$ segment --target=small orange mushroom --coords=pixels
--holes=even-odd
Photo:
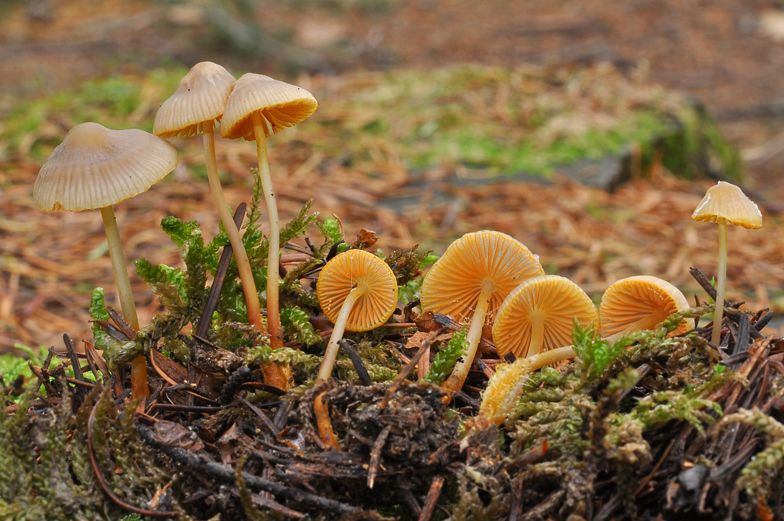
[[[34,204],[39,210],[48,211],[64,210],[77,211],[100,208],[109,247],[109,251],[124,319],[136,330],[140,328],[119,232],[112,205],[144,192],[174,169],[178,162],[178,153],[167,141],[143,131],[135,129],[114,131],[99,124],[89,122],[78,125],[69,131],[63,142],[53,151],[41,167],[33,189]],[[149,396],[145,356],[140,356],[133,360],[131,374],[133,397]]]
[[[611,342],[631,333],[652,328],[665,320],[673,313],[689,310],[690,306],[684,295],[674,286],[668,282],[654,276],[634,276],[614,282],[603,294],[600,310],[601,326],[602,335]],[[693,319],[689,318],[684,320],[678,328],[669,335],[673,336],[684,333],[694,328],[695,324]]]
[[[485,322],[491,323],[496,309],[513,289],[528,278],[545,274],[538,260],[522,243],[509,236],[496,231],[482,231],[467,234],[451,244],[444,254],[433,266],[424,279],[420,298],[423,310],[447,314],[460,321],[472,321],[466,337],[467,352],[455,366],[452,373],[441,386],[447,393],[446,399],[451,399],[452,394],[461,389],[475,356]]]
[[[306,119],[315,112],[317,105],[315,98],[306,90],[262,75],[248,73],[244,75],[236,82],[227,102],[221,122],[221,134],[224,138],[236,139],[243,137],[247,140],[256,142],[259,165],[259,174],[269,215],[270,228],[268,236],[269,244],[267,270],[267,321],[272,349],[283,346],[281,331],[279,304],[279,219],[269,166],[266,142],[266,138],[295,125]]]
[[[496,425],[503,423],[521,393],[525,375],[542,367],[576,356],[571,346],[575,319],[583,325],[598,324],[599,313],[589,296],[579,286],[567,279],[553,274],[528,279],[510,293],[499,308],[493,329],[493,339],[499,354],[513,353],[519,358],[514,363],[504,368],[499,367],[483,393],[480,414]]]
[[[744,194],[740,188],[732,184],[721,181],[716,185],[710,188],[692,215],[695,220],[715,223],[719,224],[719,263],[716,284],[717,295],[715,301],[715,309],[712,336],[712,344],[719,346],[721,338],[721,326],[723,315],[727,257],[727,223],[750,229],[758,229],[762,227],[762,216],[758,207]]]
[[[330,260],[320,272],[317,285],[317,294],[322,310],[334,326],[316,381],[318,383],[329,379],[339,350],[338,341],[342,339],[344,331],[365,331],[373,329],[385,323],[391,316],[397,304],[397,284],[395,276],[390,267],[375,255],[365,250],[347,250]]]

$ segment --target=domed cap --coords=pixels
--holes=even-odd
[[[685,297],[678,289],[668,282],[653,276],[635,276],[620,280],[610,286],[603,295],[600,308],[601,328],[603,336],[607,337],[624,331],[634,324],[639,323],[641,327],[634,329],[639,330],[650,329],[663,321],[672,313],[688,310],[690,307]],[[689,318],[684,321],[671,335],[681,334],[694,328],[694,320]]]
[[[710,188],[693,213],[692,218],[696,220],[717,223],[719,219],[725,219],[728,223],[750,229],[757,229],[762,227],[762,215],[757,205],[748,198],[739,187],[720,180],[717,185]]]
[[[503,356],[511,352],[517,357],[527,357],[532,335],[534,321],[539,321],[544,330],[541,352],[572,344],[572,332],[575,318],[585,326],[592,322],[599,328],[599,313],[589,296],[573,282],[563,277],[552,275],[546,275],[529,279],[513,290],[499,307],[493,329],[493,339],[499,355]]]
[[[443,255],[428,272],[423,282],[420,299],[423,310],[446,314],[459,321],[467,321],[471,319],[485,280],[491,279],[495,288],[488,309],[486,322],[491,323],[496,309],[513,289],[529,278],[545,274],[537,259],[526,246],[505,234],[493,231],[481,231],[467,234],[451,244]]]
[[[71,129],[63,141],[50,155],[41,167],[33,189],[35,208],[46,211],[62,210],[77,211],[107,207],[144,192],[174,169],[178,162],[178,154],[175,148],[165,140],[143,131],[135,129],[114,131],[95,123],[83,123]]]
[[[196,135],[200,132],[199,124],[206,121],[220,119],[222,115],[235,81],[234,77],[223,67],[211,62],[200,62],[190,69],[189,73],[181,79],[177,91],[161,105],[156,115],[153,130],[154,134],[163,137],[184,137]]]
[[[397,285],[394,273],[386,263],[373,254],[363,250],[348,250],[338,255],[328,262],[320,272],[317,285],[317,296],[323,312],[332,323],[336,322],[344,301],[352,289],[360,285],[366,285],[367,292],[359,296],[350,313],[346,326],[347,330],[356,332],[371,330],[385,323],[393,313],[397,303]]]
[[[284,129],[298,124],[314,113],[318,103],[311,93],[302,88],[261,75],[249,73],[242,76],[236,83],[227,103],[221,122],[221,134],[224,138],[235,139],[242,137],[249,141],[255,140],[251,114],[260,111],[264,124],[266,137],[270,137]]]

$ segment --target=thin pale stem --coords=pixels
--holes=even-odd
[[[715,306],[712,335],[712,343],[718,347],[721,340],[721,334],[724,305],[725,284],[727,260],[727,223],[725,219],[718,219],[719,231],[719,262],[716,285],[717,292]]]
[[[506,419],[524,390],[527,375],[541,368],[575,357],[576,354],[571,345],[546,351],[528,358],[520,358],[503,370],[499,369],[494,377],[490,380],[486,389],[483,394],[482,403],[480,407],[480,415],[497,425],[501,425]]]
[[[359,284],[350,291],[343,303],[339,314],[337,318],[316,380],[316,384],[328,380],[331,375],[339,349],[338,341],[342,339],[347,320],[358,298],[365,294],[368,290],[368,286],[364,284]]]
[[[108,206],[100,209],[107,238],[108,246],[122,311],[124,318],[137,332],[140,328],[123,249],[119,232],[112,206]],[[145,357],[141,355],[132,360],[131,371],[132,393],[133,398],[145,397],[149,396],[149,390]]]
[[[544,338],[544,317],[537,315],[531,318],[532,333],[530,343],[527,351],[525,357],[528,358],[538,355],[542,350]]]
[[[259,173],[268,211],[270,227],[268,238],[267,289],[267,321],[271,348],[276,349],[283,346],[279,308],[279,218],[272,183],[268,160],[265,132],[265,122],[258,111],[252,114],[259,166]]]
[[[202,122],[203,140],[203,146],[206,160],[206,164],[211,192],[221,220],[226,231],[236,260],[247,309],[249,323],[259,331],[266,332],[262,319],[259,298],[248,257],[238,230],[223,193],[218,172],[214,141],[213,121]]]
[[[465,340],[468,345],[467,352],[456,364],[450,376],[443,383],[441,387],[448,395],[444,398],[447,402],[452,399],[452,394],[460,390],[468,375],[469,370],[473,362],[481,336],[487,312],[491,298],[495,289],[495,285],[492,280],[486,279],[483,284],[482,289],[475,310],[470,327]]]
[[[662,309],[657,309],[655,312],[638,320],[623,330],[608,337],[604,338],[604,340],[611,344],[618,340],[622,337],[638,331],[643,331],[652,328],[667,319],[668,313]]]

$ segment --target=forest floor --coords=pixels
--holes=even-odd
[[[775,2],[613,1],[518,2],[511,12],[506,1],[469,2],[465,0],[300,0],[296,2],[260,1],[254,13],[244,2],[181,3],[107,0],[3,2],[0,20],[0,112],[6,129],[19,100],[51,99],[54,94],[81,88],[86,81],[118,75],[142,84],[142,100],[123,124],[148,123],[165,92],[143,91],[148,71],[185,66],[206,59],[222,63],[234,70],[274,74],[324,94],[326,100],[351,100],[350,85],[361,82],[361,71],[429,70],[466,63],[504,67],[579,68],[609,62],[620,75],[638,76],[678,94],[698,98],[715,115],[725,136],[742,151],[746,173],[744,187],[764,210],[765,229],[730,231],[729,299],[749,301],[749,307],[784,310],[784,228],[780,219],[784,206],[784,131],[782,13]],[[440,253],[450,241],[466,232],[489,227],[515,236],[541,257],[547,272],[570,276],[596,298],[615,279],[642,273],[665,277],[688,293],[696,289],[687,271],[692,264],[709,274],[715,270],[716,229],[688,218],[712,180],[682,181],[655,167],[612,194],[554,176],[555,184],[544,185],[496,180],[455,186],[443,180],[461,174],[459,164],[417,171],[407,167],[381,138],[367,147],[382,154],[365,162],[373,168],[348,168],[327,161],[308,148],[298,151],[294,135],[270,144],[283,220],[290,219],[311,196],[316,210],[341,217],[348,237],[367,227],[381,236],[378,246],[387,251],[419,244]],[[32,209],[31,187],[47,146],[80,120],[48,108],[45,125],[0,139],[0,351],[16,344],[60,346],[62,333],[89,339],[87,307],[92,286],[109,285],[111,269],[97,212],[46,215]],[[130,262],[144,256],[155,262],[178,262],[179,255],[157,225],[166,214],[200,221],[207,240],[217,232],[217,217],[205,182],[193,182],[200,160],[197,144],[186,145],[183,165],[169,181],[117,208]],[[236,179],[225,188],[231,205],[250,199],[248,172],[255,154],[249,143],[218,143],[222,169]],[[139,278],[134,278],[142,323],[160,309]],[[410,180],[424,176],[429,184],[410,205],[394,208],[381,202],[411,196]],[[362,113],[357,107],[343,115],[348,119]]]

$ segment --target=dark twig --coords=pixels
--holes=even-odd
[[[513,473],[522,468],[541,459],[546,453],[549,447],[547,438],[545,438],[540,446],[530,449],[517,458],[511,461],[506,467],[506,473]]]
[[[379,410],[384,409],[392,395],[399,389],[403,382],[413,371],[419,360],[428,349],[433,341],[447,329],[446,327],[442,327],[441,329],[431,332],[423,342],[416,354],[412,357],[408,363],[396,378],[386,391],[383,399],[379,406]]]
[[[429,521],[431,518],[444,483],[444,478],[441,476],[436,476],[433,480],[425,501],[425,504],[417,521]]]
[[[775,311],[769,311],[763,315],[760,319],[755,322],[754,327],[760,333],[764,327],[766,327],[775,315]]]
[[[209,295],[197,327],[196,335],[200,337],[205,337],[210,327],[212,316],[217,306],[219,296],[232,256],[232,246],[228,243],[224,248],[221,254],[215,276],[211,287]],[[237,208],[234,214],[234,223],[238,230],[244,218],[247,204],[243,202]]]
[[[257,407],[242,396],[237,396],[237,400],[241,403],[248,407],[256,416],[260,418],[270,431],[277,437],[280,431],[273,421],[259,408]]]
[[[223,387],[218,401],[225,404],[231,402],[234,396],[240,389],[243,383],[251,377],[252,372],[247,366],[241,366],[231,374],[227,382]]]
[[[179,447],[174,447],[163,443],[158,440],[151,429],[141,424],[137,424],[137,428],[142,438],[150,445],[158,449],[174,460],[195,472],[205,474],[225,483],[235,484],[235,470],[230,467],[207,460],[192,452]],[[265,490],[275,495],[303,505],[340,514],[347,514],[358,511],[356,507],[277,483],[242,471],[242,477],[247,487],[256,490]]]
[[[361,382],[364,386],[368,386],[372,384],[372,381],[363,361],[358,352],[349,345],[347,341],[342,339],[338,341],[338,345],[347,353],[352,362]]]
[[[136,332],[130,324],[125,320],[121,314],[117,312],[115,308],[111,307],[107,307],[107,311],[110,317],[118,327],[121,332],[127,339],[129,341],[134,339],[136,335]]]
[[[734,349],[731,354],[736,355],[742,353],[747,352],[751,344],[751,334],[750,316],[744,313],[739,316],[738,325]],[[730,366],[731,369],[735,370],[740,366],[740,362]]]
[[[92,466],[100,486],[107,495],[117,504],[123,508],[130,511],[141,515],[153,517],[179,517],[179,512],[159,511],[153,511],[136,507],[126,502],[114,494],[106,480],[97,462],[93,446],[93,434],[95,418],[95,413],[100,400],[98,400],[92,409],[88,421],[87,436],[88,450]]]
[[[74,375],[74,379],[80,382],[84,382],[84,378],[79,360],[74,348],[73,341],[68,334],[64,334],[63,338],[66,350],[69,358],[71,362],[72,368]]]
[[[374,484],[381,458],[381,452],[389,434],[391,431],[391,425],[386,425],[379,434],[375,442],[372,450],[368,472],[367,483],[368,488],[373,489]]]

